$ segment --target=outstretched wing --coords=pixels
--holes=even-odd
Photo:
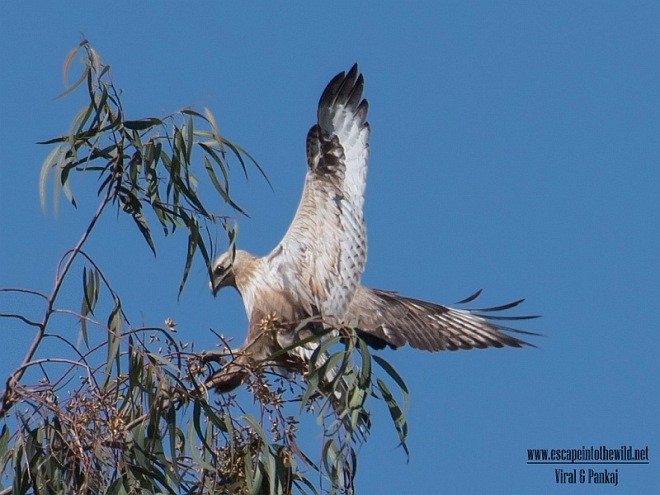
[[[307,153],[308,169],[303,195],[294,219],[284,238],[268,258],[272,268],[277,270],[285,288],[312,310],[342,320],[359,284],[366,262],[366,233],[363,216],[363,205],[366,180],[370,130],[367,121],[368,102],[362,98],[364,81],[355,64],[347,74],[342,72],[331,81],[321,96],[318,109],[318,123],[310,129],[307,139]]]
[[[521,304],[522,300],[501,306],[477,310],[462,310],[404,297],[391,292],[361,287],[357,291],[345,320],[352,322],[356,321],[360,336],[369,344],[378,349],[388,346],[396,348],[409,344],[412,348],[430,351],[452,350],[508,346],[519,347],[530,344],[509,335],[504,331],[533,335],[537,334],[511,328],[497,323],[497,321],[535,318],[537,316],[496,316],[489,313],[505,310]],[[461,303],[473,301],[481,293],[479,292]]]

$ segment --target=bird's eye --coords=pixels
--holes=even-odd
[[[214,268],[214,275],[216,276],[220,276],[224,273],[225,269],[222,265],[219,265]]]

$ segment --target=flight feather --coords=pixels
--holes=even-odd
[[[272,262],[283,274],[285,288],[305,297],[307,306],[325,316],[342,320],[359,285],[366,261],[367,242],[363,211],[364,195],[366,183],[370,128],[366,121],[368,104],[362,97],[364,82],[355,64],[348,73],[339,73],[329,84],[323,93],[319,102],[316,125],[311,128],[307,137],[307,157],[308,167],[303,194],[292,224],[281,242],[272,253]]]

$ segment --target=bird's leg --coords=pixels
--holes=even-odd
[[[235,355],[233,351],[228,349],[221,350],[203,351],[199,354],[199,358],[201,363],[206,364],[210,362],[215,362],[219,364],[223,364],[226,358],[231,358]]]
[[[226,393],[233,390],[245,382],[250,373],[253,363],[250,362],[244,363],[245,359],[240,359],[244,356],[239,356],[238,358],[227,364],[217,371],[211,374],[206,380],[204,384],[205,388],[214,390],[219,393]]]

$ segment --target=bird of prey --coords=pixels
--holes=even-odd
[[[246,380],[248,364],[263,362],[279,350],[287,348],[310,333],[310,324],[301,329],[299,323],[315,317],[336,328],[342,325],[352,326],[366,343],[379,350],[385,347],[398,348],[407,344],[416,349],[432,351],[530,345],[504,332],[528,333],[501,325],[502,320],[527,318],[494,316],[492,312],[512,308],[523,301],[480,310],[458,309],[401,296],[393,292],[363,287],[360,282],[366,263],[367,243],[363,209],[369,151],[370,126],[367,121],[368,103],[362,97],[364,80],[355,64],[347,73],[342,72],[332,79],[322,94],[318,107],[317,122],[308,133],[306,147],[308,167],[303,194],[294,219],[284,237],[270,254],[260,258],[241,250],[231,250],[219,256],[212,266],[211,289],[215,296],[223,287],[235,287],[241,295],[249,321],[246,343],[232,352],[234,360],[207,379],[207,386],[222,392],[231,391]],[[297,359],[304,361],[311,355],[309,347],[301,346],[279,357],[276,365],[286,366]],[[478,293],[460,303],[471,302]]]

